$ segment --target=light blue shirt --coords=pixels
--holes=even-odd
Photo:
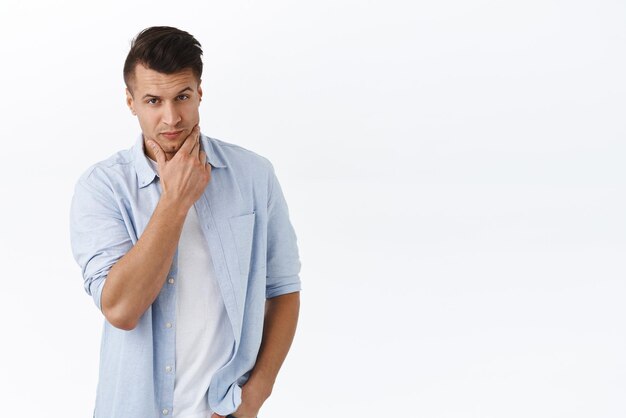
[[[202,196],[194,203],[209,250],[212,256],[218,283],[235,339],[232,358],[214,374],[208,388],[208,408],[221,415],[233,413],[241,402],[241,387],[247,380],[255,362],[261,342],[266,299],[289,293],[300,291],[300,263],[296,236],[289,218],[288,207],[271,163],[268,159],[242,147],[200,134],[201,149],[205,151],[211,167],[211,179]],[[85,289],[100,310],[102,290],[110,268],[135,245],[145,229],[159,200],[161,191],[158,174],[149,164],[143,148],[143,136],[139,134],[133,146],[89,167],[77,180],[70,208],[70,234],[73,256],[81,268]],[[167,417],[176,413],[173,403],[175,371],[176,291],[178,248],[166,280],[157,298],[141,317],[136,327],[128,331],[114,327],[105,319],[103,324],[98,381],[94,416],[98,418]]]

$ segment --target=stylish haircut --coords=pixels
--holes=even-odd
[[[166,74],[172,74],[190,68],[196,77],[200,81],[203,69],[201,44],[190,34],[177,28],[165,26],[155,26],[144,29],[132,40],[130,50],[125,61],[123,73],[126,86],[132,92],[131,84],[134,80],[135,68],[138,63],[146,67],[155,71]]]

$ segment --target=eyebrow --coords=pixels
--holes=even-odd
[[[142,98],[142,100],[148,97],[156,98],[160,98],[159,96],[151,94],[147,93],[149,94],[145,94]],[[188,90],[191,91],[192,91],[191,87],[187,87],[177,93],[176,96],[177,96],[183,93]]]

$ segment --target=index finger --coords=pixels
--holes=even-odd
[[[195,144],[198,137],[199,129],[198,125],[195,125],[194,127],[184,142],[180,149],[183,153],[187,154],[191,153],[191,151]]]

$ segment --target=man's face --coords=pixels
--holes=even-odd
[[[127,103],[132,112],[137,115],[142,131],[145,145],[148,138],[156,141],[164,151],[167,160],[171,159],[182,145],[185,139],[199,122],[199,106],[202,94],[200,83],[194,75],[191,69],[186,69],[180,72],[168,75],[147,68],[138,63],[135,68],[135,77],[130,86],[132,93],[126,88]],[[153,150],[149,147],[144,146],[145,152],[151,159],[156,160]]]

